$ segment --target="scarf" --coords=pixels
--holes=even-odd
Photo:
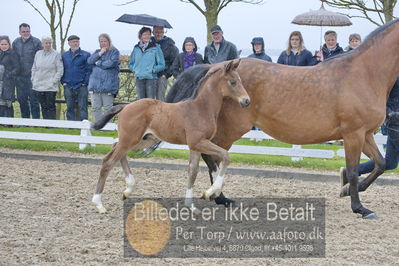
[[[149,44],[149,42],[143,43],[145,42],[140,41],[138,45],[140,45],[138,46],[142,49],[143,53],[148,46]]]
[[[185,70],[193,66],[195,62],[195,54],[196,54],[194,50],[191,54],[189,54],[185,52],[184,52],[183,69],[184,70]]]

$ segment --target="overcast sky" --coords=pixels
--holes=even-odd
[[[167,19],[174,28],[169,30],[166,35],[173,38],[180,50],[185,36],[193,36],[201,50],[206,46],[206,29],[204,17],[190,4],[184,3],[178,0],[143,0],[124,6],[116,6],[128,0],[80,0],[69,34],[78,34],[81,38],[81,47],[89,51],[95,50],[98,46],[98,35],[104,32],[110,34],[114,44],[120,51],[131,51],[137,40],[137,33],[141,26],[115,22],[117,18],[123,14],[147,14]],[[319,0],[267,0],[261,5],[255,5],[239,3],[233,3],[227,6],[220,14],[218,23],[222,28],[226,39],[236,44],[238,49],[249,49],[251,39],[255,36],[261,36],[265,39],[266,49],[285,49],[290,32],[297,30],[301,31],[304,37],[306,47],[313,52],[318,48],[320,41],[320,27],[295,25],[290,23],[296,15],[312,10],[318,10],[321,4]],[[0,34],[9,35],[12,40],[18,37],[18,25],[23,22],[30,24],[33,36],[40,38],[49,34],[48,26],[35,10],[22,0],[9,0],[2,4],[2,23]],[[377,27],[366,19],[352,18],[353,26],[343,27],[323,27],[323,33],[330,29],[337,31],[338,35],[338,41],[343,48],[347,46],[349,34],[356,32],[364,38]],[[40,9],[47,13],[42,4],[38,4]],[[326,10],[337,11],[330,7],[326,6]],[[32,2],[44,2],[44,0],[32,0]]]

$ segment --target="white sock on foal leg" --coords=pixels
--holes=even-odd
[[[191,207],[192,201],[193,191],[191,187],[190,189],[188,189],[186,190],[185,205],[189,207]]]
[[[195,207],[192,201],[193,192],[192,188],[186,190],[185,206],[189,207],[191,211],[195,214],[199,214],[202,212],[197,208]]]
[[[92,202],[95,204],[97,209],[98,209],[99,213],[106,213],[107,211],[103,205],[101,199],[101,194],[94,194],[93,199],[92,197]]]
[[[127,197],[133,192],[133,188],[136,182],[134,176],[131,174],[129,174],[129,175],[125,177],[125,182],[126,180],[127,187],[123,193],[124,193],[125,197]]]
[[[223,186],[224,182],[224,176],[220,176],[218,175],[212,186],[205,192],[205,198],[208,198],[212,196],[212,195],[219,196],[222,191]]]

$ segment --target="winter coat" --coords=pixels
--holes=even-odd
[[[299,66],[311,66],[316,64],[317,62],[316,58],[315,58],[309,50],[305,49],[304,48],[300,54],[295,54],[295,53],[291,51],[290,55],[287,55],[286,51],[283,51],[280,55],[277,61],[277,63],[286,65]]]
[[[328,59],[329,58],[333,57],[339,54],[344,53],[343,48],[339,46],[338,42],[336,46],[334,49],[330,50],[327,47],[325,43],[322,48],[323,56],[324,60]]]
[[[247,57],[250,58],[255,58],[266,61],[272,62],[272,60],[270,56],[266,55],[265,51],[265,47],[263,38],[261,37],[257,37],[253,38],[253,39],[251,43],[252,45],[253,54],[251,54]],[[260,53],[256,53],[254,45],[256,44],[261,44],[261,51]]]
[[[165,63],[165,68],[162,72],[161,70],[158,74],[158,77],[165,75],[167,79],[168,78],[172,76],[172,65],[175,59],[179,53],[179,49],[176,46],[174,40],[169,37],[165,36],[160,41],[156,41],[154,37],[151,37],[151,41],[156,43],[159,44],[163,54]]]
[[[32,89],[36,91],[44,92],[53,91],[58,91],[58,84],[63,74],[63,65],[61,55],[56,51],[52,49],[47,52],[43,50],[38,51],[35,56],[34,61],[32,68],[32,74],[31,78],[32,82]]]
[[[178,75],[184,71],[184,57],[185,53],[183,52],[178,55],[173,63],[172,68],[172,72],[174,77],[177,78]],[[195,60],[194,65],[203,64],[204,62],[201,54],[197,53],[195,53]]]
[[[10,101],[15,101],[15,87],[16,77],[20,70],[19,59],[17,53],[12,49],[8,49],[10,50],[4,51],[0,50],[0,65],[4,65],[4,71],[2,79],[1,78],[2,84],[0,96],[0,99]]]
[[[32,36],[29,38],[24,42],[21,37],[17,37],[12,44],[14,51],[18,54],[20,62],[20,71],[19,75],[27,77],[31,77],[31,71],[34,59],[36,52],[42,49],[42,45],[41,41],[37,38],[36,38]]]
[[[183,52],[178,55],[175,59],[172,65],[172,72],[174,77],[177,78],[177,76],[185,70],[184,67],[184,59],[186,52],[185,45],[188,41],[195,45],[194,46],[193,52],[195,53],[195,60],[193,64],[194,67],[194,65],[203,64],[203,59],[201,54],[197,53],[198,48],[194,38],[190,37],[186,37],[184,41],[182,46],[182,50]]]
[[[204,63],[215,64],[223,61],[230,60],[238,58],[238,55],[236,46],[232,43],[227,41],[223,38],[218,51],[216,49],[213,42],[210,44],[206,46],[204,54]]]
[[[390,92],[387,102],[387,113],[394,112],[399,112],[399,77],[398,77],[395,83]]]
[[[265,52],[260,52],[262,53],[254,53],[248,56],[248,58],[255,58],[260,59],[266,61],[272,62],[272,61],[271,57],[265,54]]]
[[[150,42],[144,51],[139,47],[139,44],[136,44],[130,56],[129,69],[136,74],[134,75],[139,79],[157,79],[158,75],[157,74],[165,69],[165,62],[163,53],[159,45],[151,41]]]
[[[110,93],[116,96],[118,94],[119,86],[119,74],[120,54],[118,50],[114,46],[112,49],[108,50],[100,56],[99,53],[100,49],[98,49],[88,58],[87,62],[93,67],[92,72],[89,79],[88,89],[93,92]]]
[[[67,84],[70,89],[79,88],[83,85],[88,85],[89,81],[90,74],[92,69],[91,65],[88,64],[87,60],[91,54],[79,48],[75,53],[70,50],[62,54],[62,58],[64,67],[64,73],[61,79],[61,84]]]

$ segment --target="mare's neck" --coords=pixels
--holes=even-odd
[[[368,47],[362,51],[360,57],[364,55],[368,70],[369,69],[373,72],[372,75],[375,80],[376,84],[383,84],[384,86],[391,87],[394,82],[399,74],[399,22],[396,22],[384,30],[368,40]]]

